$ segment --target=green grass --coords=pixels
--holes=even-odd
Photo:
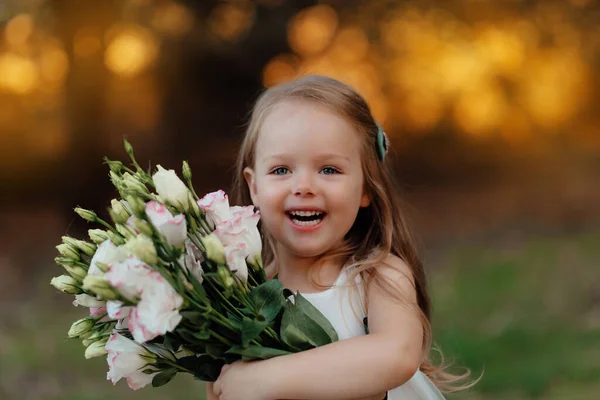
[[[594,399],[600,388],[600,233],[574,236],[536,239],[510,246],[495,244],[465,246],[436,254],[430,273],[430,285],[434,308],[434,339],[442,348],[446,357],[454,359],[456,364],[469,367],[477,377],[483,370],[482,380],[470,391],[448,397],[454,399],[549,399]],[[71,307],[69,298],[54,291],[48,284],[51,276],[58,274],[57,267],[50,266],[41,278],[35,298],[14,304],[0,326],[0,398],[4,400],[94,400],[137,399],[154,400],[165,399],[204,399],[204,384],[182,375],[163,388],[131,391],[123,381],[115,386],[105,379],[107,367],[104,357],[85,361],[82,344],[64,338],[71,322],[83,316],[85,310]]]
[[[483,377],[475,388],[476,398],[573,399],[596,399],[600,374],[600,273],[600,234],[587,234],[582,236],[539,239],[502,249],[468,248],[459,249],[448,255],[432,276],[435,340],[440,344],[446,355],[455,359],[457,364],[469,367],[477,377],[483,372]]]

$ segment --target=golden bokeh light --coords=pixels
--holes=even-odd
[[[438,93],[434,91],[415,88],[407,93],[395,96],[391,107],[395,109],[401,110],[401,123],[411,131],[420,133],[431,129],[439,122],[443,115],[444,109],[444,105],[441,97]]]
[[[161,32],[170,36],[176,37],[180,37],[188,33],[192,29],[194,22],[194,18],[191,12],[184,5],[173,2],[158,5],[152,16],[152,25]]]
[[[61,86],[66,78],[69,70],[69,61],[67,55],[60,45],[49,42],[42,50],[39,62],[40,71],[42,79],[48,88],[55,89]]]
[[[315,55],[321,52],[330,44],[334,37],[338,24],[338,19],[336,11],[331,7],[327,5],[317,5],[301,11],[291,19],[288,25],[288,41],[291,48],[295,53],[301,56],[306,57]]]
[[[158,49],[157,44],[152,34],[148,31],[140,27],[135,26],[131,26],[126,28],[121,28],[120,32],[115,33],[105,52],[105,65],[114,73],[123,77],[131,77],[137,75],[142,72],[152,64],[156,58]]]
[[[30,93],[35,90],[39,80],[39,73],[35,64],[31,59],[10,53],[0,54],[0,88],[1,88],[13,93],[22,95]]]
[[[100,51],[102,47],[101,36],[97,28],[91,27],[82,27],[76,31],[73,41],[73,51],[76,56],[82,58],[86,58],[92,56]]]
[[[270,60],[264,68],[262,76],[263,84],[266,87],[271,87],[281,83],[283,83],[293,79],[298,75],[298,66],[299,62],[298,57],[292,54],[282,54]]]
[[[439,90],[448,94],[456,94],[484,79],[489,75],[490,71],[488,67],[488,62],[471,46],[467,44],[459,45],[447,45],[441,55],[439,59],[434,65],[440,80]]]
[[[578,55],[567,51],[552,50],[542,53],[532,60],[526,74],[523,75],[520,87],[520,99],[537,124],[546,128],[553,129],[566,122],[574,115],[586,98],[587,68]]]
[[[28,40],[32,34],[34,29],[34,22],[32,16],[28,14],[19,14],[13,18],[6,24],[5,31],[5,39],[8,44],[12,46],[17,47],[24,45]]]
[[[358,62],[365,58],[369,51],[369,42],[364,30],[359,27],[354,26],[341,29],[333,41],[330,51],[331,57],[342,63],[353,63]]]
[[[507,75],[513,75],[520,70],[524,61],[525,53],[524,45],[518,35],[514,32],[499,29],[495,27],[485,27],[479,34],[475,41],[478,51],[482,54],[483,58],[489,61],[494,68]]]
[[[216,36],[222,40],[233,42],[239,41],[250,29],[254,22],[256,12],[254,4],[248,0],[238,0],[233,2],[220,3],[214,7],[209,16],[208,23],[210,31]]]
[[[482,82],[482,83],[462,92],[459,96],[454,106],[454,115],[458,124],[465,132],[476,136],[494,132],[499,126],[507,112],[508,108],[505,98],[499,85],[492,82]]]

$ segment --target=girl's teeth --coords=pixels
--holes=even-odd
[[[290,213],[292,214],[292,215],[308,217],[309,216],[319,215],[323,213],[315,211],[294,211]]]
[[[321,220],[321,219],[310,221],[301,221],[296,219],[292,219],[293,222],[298,225],[303,226],[312,226],[318,224]]]

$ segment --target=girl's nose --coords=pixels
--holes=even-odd
[[[293,187],[293,193],[297,196],[301,196],[314,195],[315,191],[314,186],[312,182],[308,177],[304,176],[299,176],[295,183]]]

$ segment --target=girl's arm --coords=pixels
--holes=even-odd
[[[206,400],[219,400],[218,396],[215,395],[213,391],[214,382],[206,382]]]
[[[263,386],[264,399],[352,399],[369,397],[381,394],[408,381],[418,369],[422,358],[423,329],[416,307],[416,294],[409,269],[399,258],[390,256],[386,262],[392,268],[380,267],[381,274],[406,301],[401,302],[390,296],[372,280],[367,287],[368,301],[369,334],[340,341],[324,346],[294,354],[272,358],[255,364],[254,372]]]

